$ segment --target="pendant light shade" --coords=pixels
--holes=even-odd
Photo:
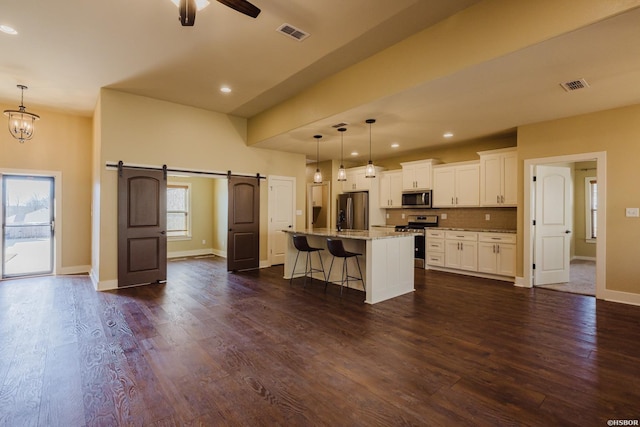
[[[365,177],[368,178],[375,178],[375,168],[372,161],[371,152],[371,144],[372,146],[371,137],[371,125],[377,121],[374,119],[367,119],[366,122],[369,126],[370,130],[369,141],[369,160],[365,170]]]
[[[39,120],[40,116],[26,111],[26,107],[24,106],[23,97],[24,91],[28,87],[23,85],[16,85],[21,91],[21,103],[18,110],[5,110],[4,114],[9,117],[8,126],[11,135],[22,143],[26,140],[32,139],[34,131],[34,125],[36,120]]]
[[[319,168],[319,142],[322,137],[322,135],[314,135],[315,140],[316,138],[317,148],[316,167],[316,171],[314,174],[313,182],[316,183],[322,183],[323,178]]]
[[[346,171],[343,164],[343,139],[344,133],[347,129],[343,127],[338,129],[337,129],[341,134],[341,161],[340,166],[338,170],[337,181],[345,181],[347,180]]]

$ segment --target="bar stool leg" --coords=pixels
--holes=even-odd
[[[327,279],[326,272],[325,272],[323,264],[322,257],[319,250],[317,252],[319,259],[321,267],[325,281],[326,283]],[[326,289],[326,284],[325,287]]]
[[[296,256],[293,268],[291,274],[290,281],[290,285],[292,285],[293,277],[294,279],[295,268],[297,264],[298,259],[300,252],[301,251],[298,251]]]
[[[333,256],[331,262],[329,272],[325,277],[325,293],[327,288],[330,276],[330,274],[332,270],[333,263],[335,259],[335,256]]]
[[[363,277],[359,263],[358,257],[356,255],[355,257],[356,263],[359,273],[361,283],[362,281],[363,289],[365,292],[366,294],[366,287],[364,282]]]

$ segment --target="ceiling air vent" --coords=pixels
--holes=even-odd
[[[340,122],[342,123],[340,123],[333,125],[332,126],[332,127],[337,129],[338,128],[344,127],[348,126],[348,123]]]
[[[276,30],[279,32],[298,41],[302,41],[309,36],[309,34],[289,24],[284,23]]]
[[[568,92],[577,90],[585,88],[588,88],[589,86],[585,79],[578,79],[580,80],[576,80],[563,83],[560,84],[564,90]]]

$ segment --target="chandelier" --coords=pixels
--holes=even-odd
[[[21,103],[18,110],[5,110],[4,114],[9,117],[8,126],[11,135],[22,143],[26,140],[30,140],[33,136],[34,130],[34,123],[41,118],[37,115],[26,111],[23,99],[24,91],[28,87],[23,85],[16,85],[21,91]]]

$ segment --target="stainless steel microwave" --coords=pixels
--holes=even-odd
[[[414,192],[416,191],[403,192],[402,197],[402,208],[432,208],[432,190],[424,190],[426,191]]]

